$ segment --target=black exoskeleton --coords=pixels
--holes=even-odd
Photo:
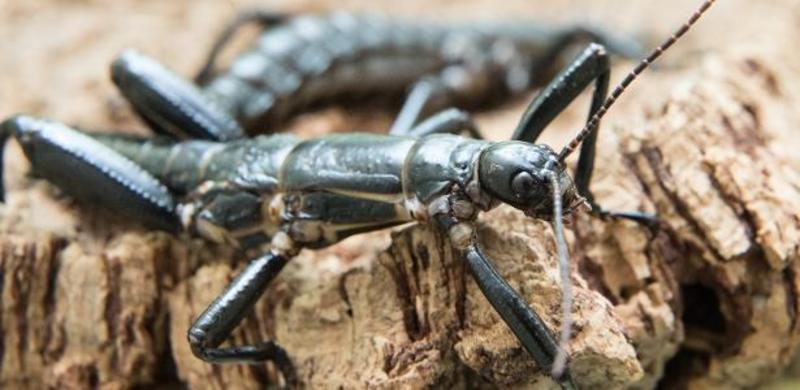
[[[212,51],[195,84],[183,79],[147,56],[131,50],[125,52],[112,64],[112,79],[140,116],[156,131],[175,136],[224,141],[241,138],[247,133],[254,134],[275,131],[291,116],[323,101],[362,100],[398,96],[411,91],[393,127],[395,133],[407,132],[423,112],[451,106],[467,109],[525,91],[543,81],[541,76],[552,72],[561,54],[579,43],[593,41],[607,45],[611,50],[632,57],[642,52],[636,42],[620,39],[585,27],[547,27],[531,23],[502,24],[484,23],[441,25],[394,20],[374,15],[356,15],[342,12],[297,16],[252,11],[244,13],[230,24]],[[252,22],[262,24],[266,28],[251,49],[237,56],[225,72],[214,73],[214,64],[221,49],[240,25]]]
[[[226,141],[151,139],[82,133],[64,125],[27,116],[17,116],[2,122],[1,142],[12,136],[19,142],[38,176],[53,182],[75,198],[114,209],[161,229],[190,232],[214,241],[247,247],[266,246],[265,253],[254,259],[193,324],[187,338],[195,355],[209,363],[274,361],[290,384],[297,378],[287,352],[273,341],[255,345],[220,347],[287,262],[303,248],[318,248],[336,243],[351,235],[413,221],[438,225],[458,249],[481,290],[541,369],[549,371],[555,381],[565,388],[574,388],[581,378],[574,378],[567,366],[571,314],[567,250],[562,223],[563,218],[587,200],[598,215],[622,217],[650,223],[655,217],[638,212],[610,213],[595,203],[589,188],[599,121],[635,77],[689,29],[714,1],[706,0],[689,21],[638,65],[607,98],[609,67],[606,50],[599,44],[591,44],[530,103],[510,141],[494,142],[457,135],[463,132],[478,133],[469,116],[458,110],[445,110],[413,126],[398,126],[391,135],[350,133],[303,140],[285,134]],[[535,311],[498,274],[477,240],[475,225],[478,214],[504,202],[532,217],[554,222],[565,299],[560,343]],[[589,84],[595,85],[589,119],[577,136],[557,154],[550,146],[533,144],[550,122]],[[204,106],[179,106],[200,123],[228,124],[230,120],[208,117]],[[574,182],[566,170],[564,159],[580,144],[581,149]],[[169,82],[158,84],[165,96],[180,96],[183,86]],[[161,115],[176,108],[168,106],[153,106],[154,121],[164,125]],[[145,99],[153,97],[137,89]],[[417,123],[416,115],[407,123]]]

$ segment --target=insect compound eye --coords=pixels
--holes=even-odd
[[[512,180],[511,187],[516,197],[524,197],[533,192],[535,187],[539,184],[537,179],[533,177],[530,173],[524,171],[517,174]]]

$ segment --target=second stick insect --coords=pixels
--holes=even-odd
[[[251,134],[274,132],[292,116],[324,102],[344,102],[384,100],[411,91],[393,126],[394,132],[407,133],[422,113],[449,106],[468,108],[493,102],[510,95],[517,95],[543,83],[546,74],[553,72],[562,55],[581,43],[600,42],[614,52],[633,58],[641,52],[637,43],[582,26],[547,26],[536,23],[498,23],[442,24],[395,20],[374,15],[356,15],[344,12],[295,16],[256,10],[243,12],[229,24],[211,51],[205,66],[192,83],[167,69],[155,60],[135,51],[126,51],[114,61],[111,68],[112,80],[142,119],[156,132],[181,137],[219,141],[230,141]],[[253,46],[236,57],[226,71],[214,72],[214,64],[222,48],[241,27],[254,22],[265,28]]]
[[[12,117],[2,124],[3,140],[13,136],[21,144],[37,176],[45,178],[79,200],[97,203],[169,231],[186,231],[214,241],[231,243],[244,247],[267,245],[266,253],[252,260],[188,330],[188,341],[195,356],[212,363],[274,361],[289,384],[298,380],[289,354],[274,341],[242,346],[220,347],[291,258],[303,249],[329,246],[351,235],[413,221],[438,225],[461,254],[480,289],[541,369],[546,371],[564,388],[575,388],[580,379],[573,377],[567,365],[570,304],[567,245],[564,239],[562,219],[587,201],[597,215],[628,218],[651,224],[655,217],[638,212],[609,212],[594,202],[589,187],[594,159],[596,129],[601,118],[636,76],[689,29],[714,1],[707,0],[681,28],[640,63],[607,98],[609,63],[604,47],[592,43],[543,90],[526,109],[510,141],[492,142],[457,135],[475,129],[470,121],[453,121],[452,111],[441,112],[402,132],[386,135],[352,133],[302,140],[283,134],[227,142],[144,139],[115,135],[87,134],[60,124],[27,116]],[[495,270],[491,260],[480,247],[475,228],[477,215],[504,202],[532,217],[554,222],[565,300],[560,343],[537,313],[522,298]],[[543,130],[581,91],[593,82],[594,88],[589,120],[575,138],[558,153],[548,146],[533,144]],[[582,145],[574,181],[566,171],[564,160],[578,145]]]

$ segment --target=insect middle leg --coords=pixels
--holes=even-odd
[[[487,79],[490,75],[488,66],[472,67],[461,65],[455,65],[444,69],[438,75],[426,77],[416,82],[411,88],[390,130],[390,134],[397,135],[405,135],[413,132],[422,119],[424,113],[430,110],[453,104],[458,101],[485,95],[487,91]],[[460,77],[451,77],[447,75],[457,73]],[[470,131],[474,134],[478,133]]]
[[[591,82],[595,84],[588,117],[591,118],[600,108],[607,95],[610,73],[608,55],[604,46],[597,44],[591,44],[547,85],[527,108],[518,126],[512,135],[512,139],[533,143],[558,114],[560,114]],[[655,215],[634,211],[610,211],[605,209],[596,202],[590,188],[595,158],[598,124],[584,141],[581,148],[575,175],[575,185],[581,195],[585,197],[596,214],[606,217],[630,219],[649,226],[657,225],[657,221]]]
[[[402,133],[395,133],[395,135],[407,135],[413,137],[418,138],[433,134],[457,134],[465,132],[475,139],[483,139],[471,114],[456,108],[451,108],[439,112],[426,119]]]
[[[287,384],[294,384],[296,380],[295,370],[285,350],[275,342],[269,341],[255,345],[218,347],[227,339],[260,297],[269,285],[293,256],[296,250],[274,249],[250,261],[247,266],[197,319],[188,331],[188,341],[195,356],[207,362],[216,363],[234,362],[239,363],[260,363],[266,361],[273,361],[281,372]]]

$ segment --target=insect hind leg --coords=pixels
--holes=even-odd
[[[245,137],[245,133],[233,116],[222,109],[204,94],[200,88],[169,70],[154,59],[132,50],[128,50],[119,56],[111,65],[112,80],[126,99],[131,103],[135,111],[154,131],[180,138],[194,138],[219,141],[226,141]]]
[[[157,179],[137,164],[98,141],[81,132],[62,124],[26,116],[15,116],[0,124],[4,138],[13,137],[20,143],[31,164],[34,173],[52,183],[74,198],[85,203],[98,205],[145,223],[150,226],[170,231],[178,231],[180,227],[175,211],[175,201],[171,192]]]

